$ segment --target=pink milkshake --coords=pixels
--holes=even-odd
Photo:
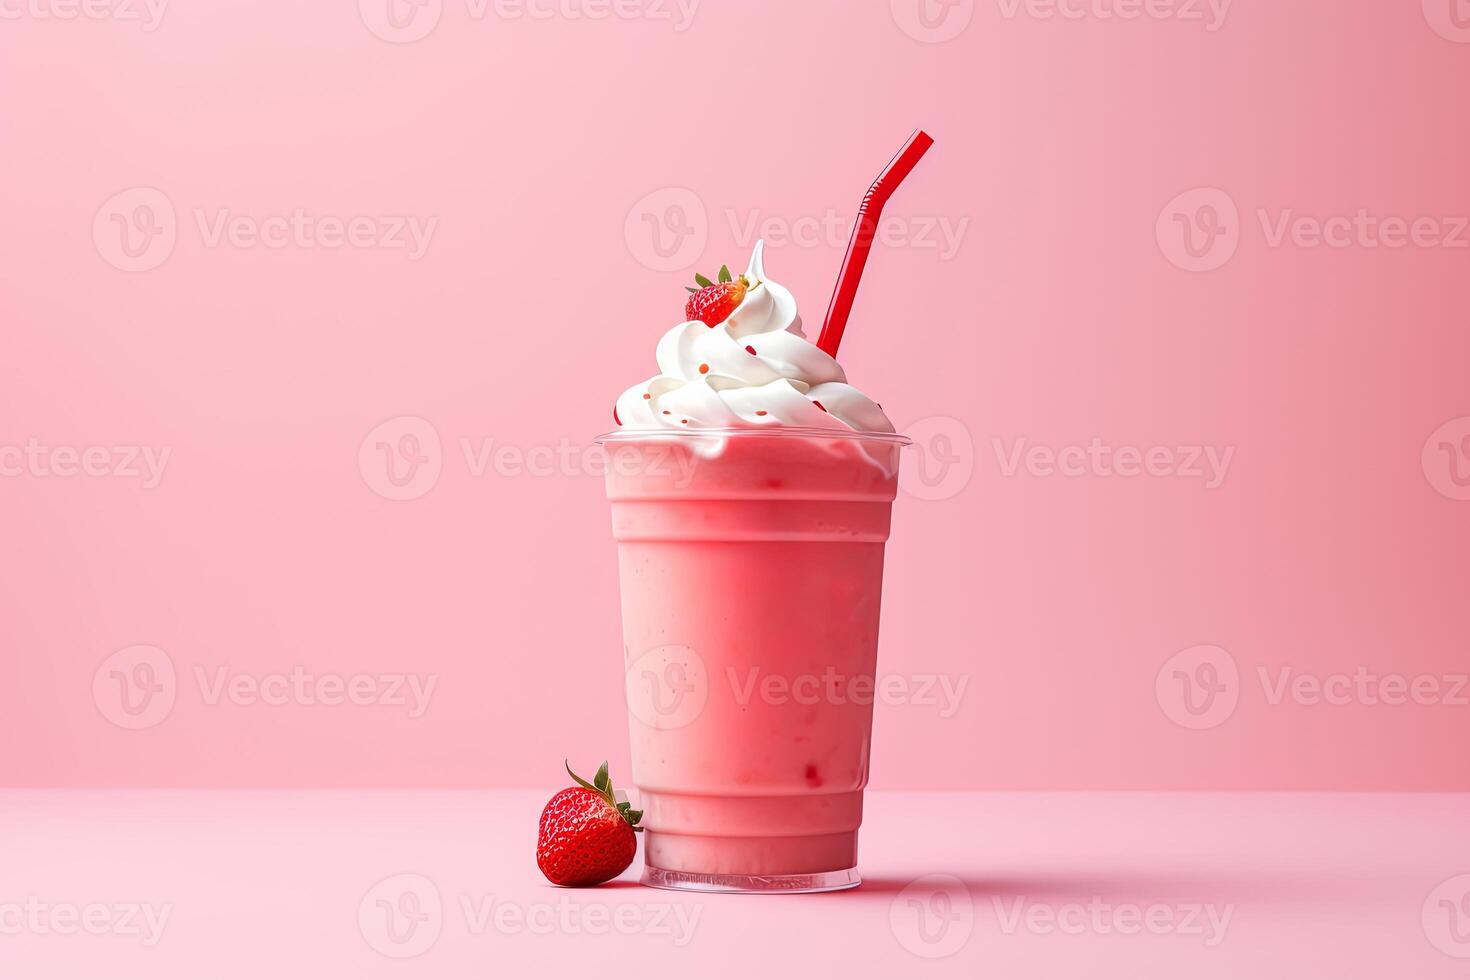
[[[645,884],[717,891],[820,891],[856,885],[857,834],[868,770],[883,561],[902,439],[875,403],[849,384],[837,362],[805,338],[792,294],[766,277],[759,243],[746,274],[730,283],[733,309],[674,326],[658,345],[659,375],[626,391],[617,402],[618,430],[604,438],[615,537],[618,543],[633,774],[643,813]]]

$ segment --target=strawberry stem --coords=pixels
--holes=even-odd
[[[570,769],[569,761],[564,758],[564,765],[569,776],[579,785],[598,794],[624,818],[635,832],[641,832],[643,828],[637,826],[644,813],[640,810],[632,810],[629,802],[619,802],[616,798],[615,791],[609,774],[607,761],[603,761],[591,784]]]

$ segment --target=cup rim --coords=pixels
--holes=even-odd
[[[597,445],[669,440],[688,441],[715,438],[721,439],[774,438],[836,439],[867,443],[882,443],[900,447],[912,445],[912,439],[900,433],[804,426],[769,425],[757,427],[707,427],[684,429],[660,428],[622,428],[601,434],[593,440]]]

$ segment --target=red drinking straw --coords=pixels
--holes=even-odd
[[[821,349],[835,358],[848,319],[884,206],[893,192],[912,170],[934,141],[921,130],[917,130],[872,184],[859,208],[856,223],[817,345]]]

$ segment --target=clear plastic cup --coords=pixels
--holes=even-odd
[[[607,486],[619,559],[633,779],[643,808],[645,885],[702,891],[807,892],[858,885],[857,840],[868,773],[883,564],[902,435],[787,428],[676,432],[624,430],[601,437],[607,456]]]

